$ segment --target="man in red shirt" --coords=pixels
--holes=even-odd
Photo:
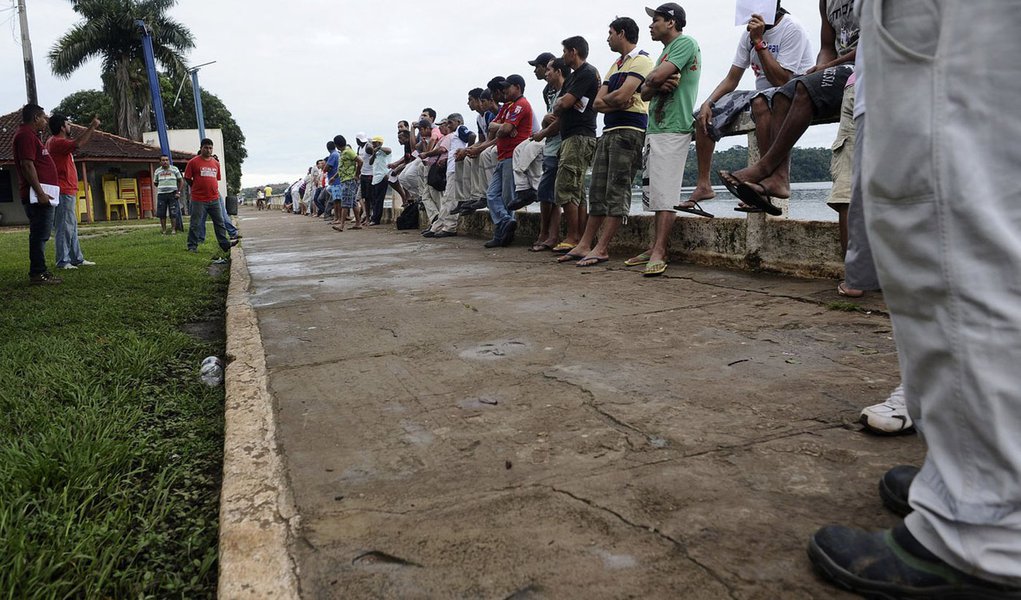
[[[212,220],[216,238],[222,250],[226,253],[237,241],[231,241],[227,235],[221,210],[218,183],[221,178],[220,163],[213,158],[213,141],[207,138],[201,141],[200,154],[188,162],[184,174],[184,178],[191,188],[191,206],[190,223],[187,243],[189,252],[197,252],[197,246],[204,238],[206,215]]]
[[[57,168],[60,191],[59,204],[54,211],[56,266],[62,269],[76,269],[79,265],[91,266],[96,263],[85,259],[79,244],[76,206],[78,187],[78,175],[72,152],[88,143],[101,122],[94,116],[87,131],[76,139],[71,139],[71,122],[66,116],[55,114],[49,118],[49,128],[52,135],[45,145]]]
[[[499,125],[496,134],[497,157],[498,161],[487,192],[487,203],[494,226],[494,237],[484,245],[488,248],[509,245],[513,240],[517,224],[511,211],[506,208],[514,200],[513,152],[516,147],[531,136],[533,114],[528,100],[524,98],[525,82],[522,76],[515,74],[507,77],[502,83],[505,102],[494,122]]]
[[[45,260],[45,243],[49,238],[54,216],[53,204],[58,200],[59,193],[57,169],[52,159],[40,140],[39,132],[47,126],[48,116],[40,106],[30,103],[22,108],[22,124],[16,132],[13,142],[13,153],[19,177],[19,195],[29,220],[29,236],[30,280],[32,284],[59,284],[62,280],[47,271]]]

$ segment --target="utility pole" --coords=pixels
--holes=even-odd
[[[18,5],[22,42],[27,96],[29,103],[38,104],[38,97],[36,85],[32,49],[29,34],[27,14],[25,0],[18,0]]]

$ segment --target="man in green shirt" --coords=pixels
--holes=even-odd
[[[160,220],[162,234],[177,233],[180,220],[180,212],[179,201],[184,182],[182,174],[177,167],[172,165],[168,156],[164,155],[160,157],[160,168],[155,170],[153,184],[156,189],[157,197],[157,215]],[[168,231],[167,218],[168,210],[172,221]],[[182,225],[179,230],[184,230]]]
[[[701,55],[697,41],[681,32],[686,25],[685,11],[678,4],[670,2],[646,11],[653,20],[650,26],[651,39],[663,43],[664,49],[642,87],[641,98],[649,103],[649,121],[644,150],[643,202],[645,209],[655,213],[655,231],[653,245],[645,252],[626,261],[627,266],[645,265],[644,276],[661,275],[666,270],[667,246],[676,216],[673,207],[679,200],[683,173],[694,129],[693,113],[701,69]]]

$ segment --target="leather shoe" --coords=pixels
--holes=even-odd
[[[920,469],[909,465],[900,465],[892,468],[884,474],[879,483],[879,494],[884,506],[896,514],[903,517],[912,512],[908,499],[910,486]]]

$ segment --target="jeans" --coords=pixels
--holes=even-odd
[[[513,214],[506,207],[514,199],[514,189],[513,158],[508,158],[499,161],[496,166],[487,191],[487,204],[494,227],[494,239],[502,239],[504,230],[508,224],[514,220]]]
[[[55,208],[48,204],[27,204],[23,206],[29,219],[29,240],[30,276],[39,275],[47,271],[45,259],[45,244],[49,240],[53,224]]]
[[[222,202],[218,199],[210,202],[192,201],[187,245],[188,249],[193,250],[204,241],[206,217],[207,215],[213,223],[215,235],[220,247],[224,252],[228,252],[231,246],[224,223]]]
[[[84,259],[79,243],[78,234],[76,208],[76,200],[75,195],[59,194],[59,206],[54,208],[53,220],[56,257],[56,264],[58,268],[69,264],[78,265],[82,263]]]

